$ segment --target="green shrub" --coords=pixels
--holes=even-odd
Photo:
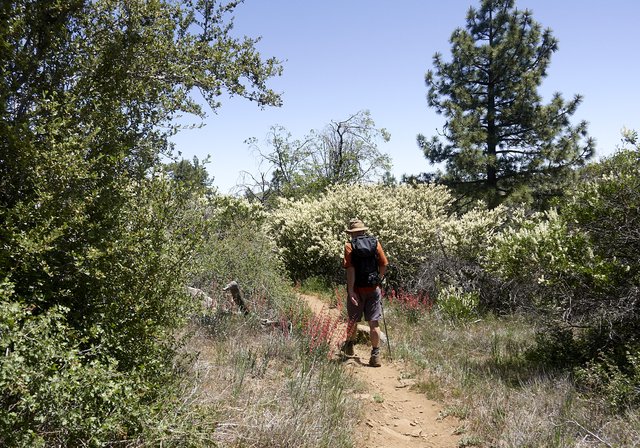
[[[592,384],[610,384],[609,395],[613,404],[619,403],[615,390],[626,390],[626,381],[634,378],[633,369],[629,371],[630,358],[620,352],[620,348],[637,342],[637,329],[640,324],[639,292],[640,288],[640,236],[637,231],[640,220],[640,149],[625,149],[585,170],[583,178],[558,206],[558,210],[529,216],[516,215],[512,225],[494,239],[484,259],[484,266],[504,281],[521,284],[523,293],[518,298],[546,322],[537,352],[553,365],[581,366],[582,377]]]
[[[446,318],[454,320],[469,320],[478,316],[479,312],[479,294],[474,291],[465,292],[462,288],[454,286],[448,286],[441,289],[438,294],[436,301],[437,310]]]
[[[207,221],[203,243],[194,259],[199,261],[190,280],[190,284],[205,291],[219,303],[228,300],[229,293],[222,290],[231,281],[237,281],[244,300],[251,311],[264,318],[275,319],[292,319],[291,314],[297,306],[293,305],[294,295],[291,283],[287,279],[282,261],[278,256],[276,246],[266,233],[264,223],[266,217],[262,208],[243,199],[221,196],[213,198],[206,208]]]
[[[0,337],[2,344],[0,406],[2,417],[0,438],[12,438],[6,445],[89,446],[120,444],[156,446],[178,444],[197,433],[178,427],[184,407],[174,401],[173,384],[177,372],[184,368],[176,354],[180,341],[176,337],[194,307],[184,289],[204,233],[202,204],[195,197],[207,188],[201,165],[191,172],[185,163],[169,177],[158,161],[172,153],[171,137],[182,127],[173,120],[183,113],[204,117],[203,109],[190,95],[195,82],[213,109],[219,106],[216,100],[226,89],[264,104],[278,105],[280,97],[265,86],[266,80],[279,72],[279,62],[260,58],[251,39],[234,39],[228,32],[235,3],[207,7],[189,2],[116,2],[104,1],[38,2],[18,0],[2,3],[3,21],[0,33],[3,74],[0,85],[0,280],[6,283],[0,299]],[[206,20],[206,30],[191,25]]]
[[[600,400],[604,401],[607,406],[617,411],[624,410],[629,407],[640,405],[640,349],[628,349],[624,355],[625,363],[618,359],[614,359],[603,353],[599,357],[587,363],[585,367],[576,368],[576,377],[577,383]]]
[[[98,347],[90,351],[80,349],[81,341],[76,332],[66,325],[67,310],[57,307],[37,316],[17,302],[2,301],[0,305],[0,348],[4,354],[0,361],[0,444],[4,446],[29,447],[36,446],[98,446],[141,432],[151,419],[148,403],[157,400],[157,392],[140,371],[123,376],[116,361]],[[163,393],[170,394],[171,375],[168,369],[169,375],[164,378],[167,388]]]
[[[151,440],[157,436],[154,420],[174,399],[175,367],[180,365],[176,355],[177,342],[174,331],[185,322],[193,304],[183,290],[189,267],[188,261],[196,246],[199,223],[197,207],[175,201],[174,185],[165,181],[149,179],[120,193],[128,198],[108,222],[94,222],[81,231],[72,227],[73,223],[36,225],[31,233],[14,233],[10,253],[22,258],[7,269],[0,305],[2,310],[0,334],[2,354],[0,396],[3,412],[1,433],[19,446],[100,444],[132,437]],[[158,384],[166,388],[160,393]]]

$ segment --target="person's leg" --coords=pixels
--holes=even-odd
[[[369,361],[369,365],[373,367],[380,367],[381,365],[379,343],[380,345],[380,329],[377,321],[369,321],[370,333],[370,338],[372,346],[371,356]]]
[[[353,318],[349,318],[347,323],[346,338],[348,340],[355,341],[356,337],[357,329],[357,320]]]
[[[342,347],[342,351],[348,356],[352,356],[355,354],[354,347],[355,342],[356,338],[357,325],[357,321],[351,318],[350,317],[347,323],[346,336],[345,341]]]
[[[380,357],[380,350],[379,350],[381,335],[379,325],[379,321],[382,316],[382,312],[381,295],[379,289],[376,289],[367,299],[367,304],[364,311],[365,317],[369,324],[370,332],[370,339],[372,347],[371,357],[369,361],[369,365],[375,367],[381,366]]]
[[[369,321],[370,333],[370,338],[372,346],[372,348],[379,348],[381,336],[381,332],[378,321]]]
[[[347,314],[348,318],[345,341],[342,347],[342,351],[348,356],[352,356],[355,354],[353,346],[355,342],[357,329],[357,324],[362,318],[364,308],[364,304],[361,299],[357,305],[354,305],[347,297]]]

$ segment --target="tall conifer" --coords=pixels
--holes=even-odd
[[[428,139],[423,135],[418,135],[418,143],[430,163],[445,162],[446,171],[441,177],[442,182],[455,186],[464,196],[485,198],[492,207],[516,192],[548,192],[573,167],[581,165],[593,155],[595,142],[587,136],[587,125],[584,121],[573,127],[569,121],[583,98],[577,94],[569,102],[556,92],[548,105],[543,104],[538,88],[546,75],[552,54],[559,49],[550,29],[543,29],[532,17],[531,11],[516,9],[514,0],[482,0],[480,9],[469,8],[465,28],[456,29],[450,37],[452,59],[447,63],[439,52],[433,56],[434,68],[426,73],[428,105],[447,118],[441,134]]]

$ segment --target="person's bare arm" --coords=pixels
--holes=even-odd
[[[387,266],[388,261],[380,243],[378,242],[377,248],[379,261],[378,270],[381,279],[386,274]]]
[[[346,268],[347,286],[347,290],[348,296],[351,301],[354,305],[358,305],[358,296],[356,292],[354,287],[355,283],[355,268],[352,266]]]

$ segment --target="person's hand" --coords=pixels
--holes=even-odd
[[[349,294],[349,298],[353,305],[358,306],[358,295],[354,292]]]

